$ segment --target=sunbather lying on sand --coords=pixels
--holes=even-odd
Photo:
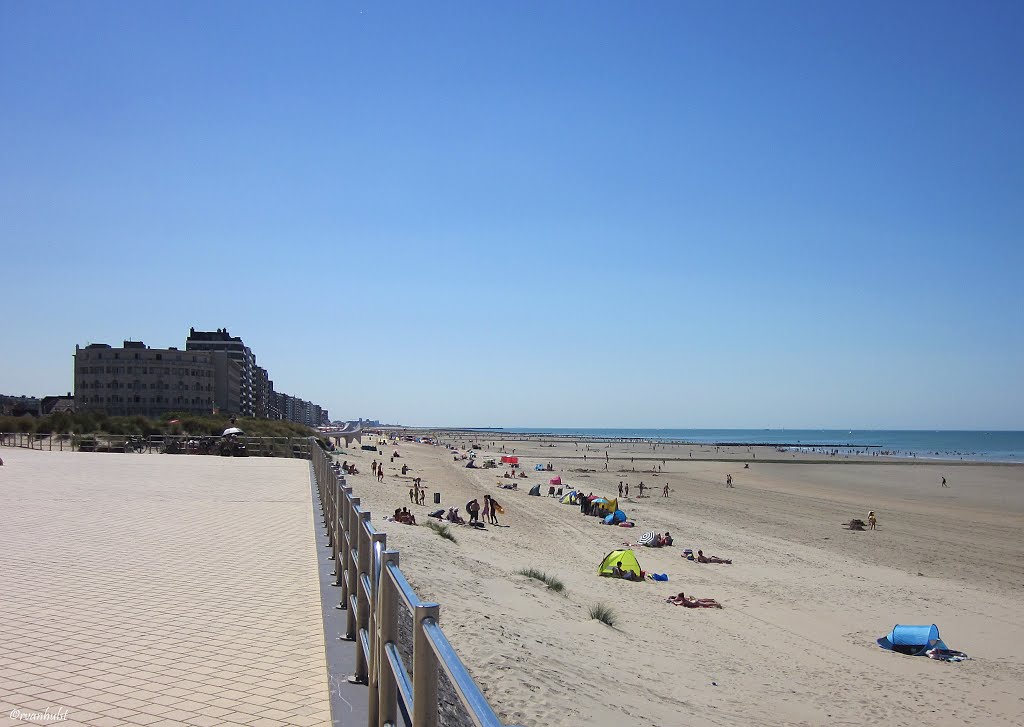
[[[723,608],[723,606],[714,599],[700,599],[692,597],[686,597],[684,593],[680,591],[679,595],[668,598],[665,602],[690,608]]]
[[[716,556],[705,556],[701,550],[698,550],[696,560],[701,563],[733,564],[731,559],[723,559]]]

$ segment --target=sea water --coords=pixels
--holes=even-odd
[[[834,430],[744,429],[628,429],[606,428],[504,428],[505,432],[600,438],[633,439],[704,444],[759,444],[799,450],[839,450],[840,454],[857,453],[939,459],[957,459],[1024,463],[1024,431]]]

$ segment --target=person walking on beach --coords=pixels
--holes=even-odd
[[[625,495],[628,499],[629,495],[629,485],[627,482],[625,485]]]
[[[874,511],[869,511],[868,518],[869,530],[876,530],[876,525],[877,519]]]
[[[941,487],[948,487],[947,481],[944,475],[941,478]]]
[[[498,525],[497,513],[499,506],[498,502],[493,498],[488,495],[485,495],[485,499],[490,499],[490,524],[494,525]]]
[[[470,525],[479,521],[480,504],[475,498],[466,503],[465,509],[470,516]]]
[[[623,483],[621,480],[618,485],[618,496],[621,497],[623,496]]]
[[[371,465],[371,471],[374,476],[376,476],[377,470],[377,463],[374,459]]]
[[[639,497],[642,498],[644,497],[644,492],[645,486],[643,482],[641,481],[638,486],[639,492]]]
[[[733,487],[733,481],[732,476],[731,474],[727,474],[726,479],[726,487],[729,488]]]
[[[670,484],[666,483],[663,488],[663,497],[668,498],[670,489],[669,490],[669,485]]]
[[[377,478],[378,482],[383,482],[384,475],[383,471],[383,468],[382,464],[377,466]]]

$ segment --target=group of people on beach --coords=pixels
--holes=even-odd
[[[417,524],[414,515],[405,507],[400,508],[396,508],[393,520],[396,522],[415,526]]]
[[[629,491],[630,487],[628,482],[620,481],[618,487],[618,493],[619,497],[629,497]],[[645,490],[652,489],[648,486],[646,486],[642,481],[636,486],[639,491],[638,497],[642,498],[649,497],[649,495],[645,495]],[[665,499],[669,497],[670,487],[668,483],[665,484],[662,488],[662,495]]]
[[[421,477],[417,477],[413,479],[413,488],[409,490],[410,502],[417,505],[424,505],[425,501],[426,491],[421,485]]]

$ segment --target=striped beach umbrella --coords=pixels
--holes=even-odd
[[[644,532],[638,539],[637,542],[642,545],[646,545],[654,541],[656,536],[655,531]]]

